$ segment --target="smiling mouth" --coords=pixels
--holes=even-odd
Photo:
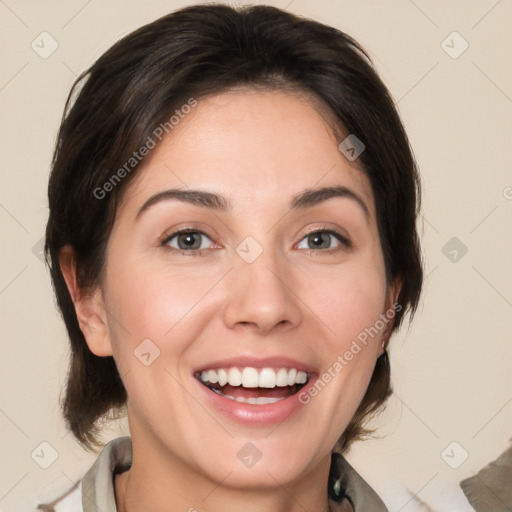
[[[309,380],[309,373],[293,368],[265,368],[259,369],[251,367],[233,368],[206,369],[195,374],[196,379],[212,391],[228,399],[243,403],[255,405],[262,405],[271,404],[285,399],[297,393]]]

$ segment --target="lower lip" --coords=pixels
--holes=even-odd
[[[305,385],[301,390],[290,396],[274,403],[261,405],[242,403],[222,396],[211,390],[193,377],[194,380],[209,404],[229,419],[237,423],[252,426],[260,426],[277,424],[281,423],[305,406],[299,400],[300,393],[304,391]],[[309,388],[313,384],[316,378],[310,375],[310,379],[306,386]]]

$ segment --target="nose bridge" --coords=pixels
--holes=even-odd
[[[292,291],[292,273],[288,269],[285,256],[281,257],[273,246],[264,247],[254,237],[246,237],[236,249],[236,256],[231,277],[230,291],[228,291],[228,302],[225,312],[225,321],[233,328],[237,323],[254,324],[261,332],[269,332],[275,325],[282,324],[297,325],[301,319],[300,302]]]

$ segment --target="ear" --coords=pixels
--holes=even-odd
[[[385,310],[385,315],[388,312],[394,311],[394,314],[403,307],[397,303],[398,299],[402,286],[403,281],[401,277],[396,277],[390,284],[388,288],[386,299]],[[395,314],[389,320],[383,333],[384,348],[386,347],[389,341],[393,327],[394,323],[394,318]]]
[[[402,286],[403,281],[401,277],[396,277],[390,284],[388,290],[386,300],[386,310],[396,307],[397,302]]]
[[[59,264],[72,300],[74,305],[80,328],[92,353],[98,356],[109,356],[113,354],[110,341],[107,320],[107,316],[102,293],[99,287],[93,291],[85,293],[80,289],[77,278],[76,267],[76,258],[74,250],[71,246],[67,245],[61,249],[59,256]]]

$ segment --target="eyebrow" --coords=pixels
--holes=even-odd
[[[217,211],[224,212],[232,210],[232,205],[226,198],[219,194],[200,190],[188,189],[170,189],[158,193],[150,197],[141,207],[136,216],[136,220],[146,211],[155,205],[163,201],[176,200]],[[354,191],[344,186],[332,186],[313,189],[307,189],[294,196],[290,203],[290,208],[294,210],[310,208],[323,202],[331,198],[338,197],[351,199],[361,207],[369,221],[370,213],[368,207],[362,198]]]

